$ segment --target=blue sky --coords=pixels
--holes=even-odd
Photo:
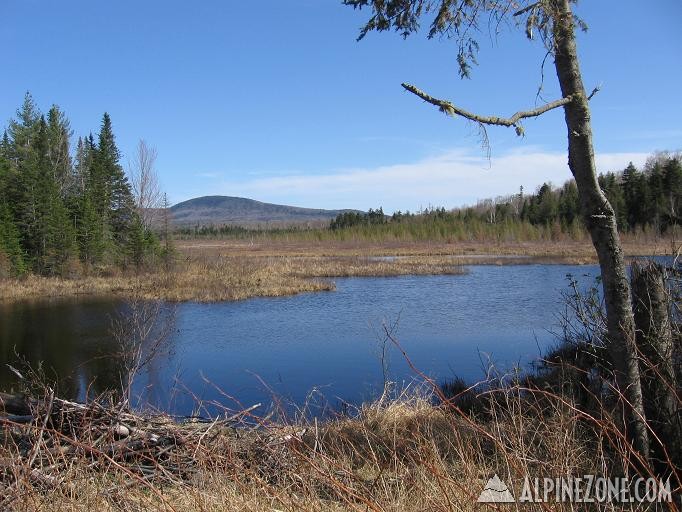
[[[258,2],[150,0],[84,1],[0,0],[0,41],[4,71],[0,83],[0,119],[4,126],[29,90],[44,111],[54,102],[66,111],[76,135],[97,131],[103,111],[111,113],[124,163],[141,137],[158,149],[157,169],[172,202],[209,194],[239,195],[261,200],[311,207],[411,210],[430,205],[452,207],[515,190],[522,184],[529,191],[547,179],[559,183],[569,176],[565,158],[566,134],[560,109],[525,123],[526,136],[518,139],[512,130],[491,129],[492,160],[486,160],[474,128],[461,119],[447,118],[400,88],[402,80],[480,113],[509,114],[535,105],[543,50],[511,26],[494,38],[486,31],[480,34],[481,52],[471,80],[458,79],[453,42],[427,39],[423,33],[404,40],[393,33],[371,34],[361,42],[354,41],[368,13],[343,6],[339,0],[263,0]],[[586,87],[603,87],[592,103],[596,150],[601,171],[620,169],[630,160],[642,163],[650,151],[682,149],[682,102],[679,98],[682,48],[682,3],[677,0],[659,0],[646,4],[629,0],[582,0],[577,11],[591,28],[578,39]],[[559,97],[551,61],[546,68],[543,96],[549,100]]]

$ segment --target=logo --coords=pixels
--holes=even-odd
[[[477,501],[480,503],[514,503],[515,500],[506,484],[496,474],[491,478],[489,479],[479,497]]]
[[[525,477],[518,499],[518,503],[636,503],[672,502],[672,497],[670,481],[663,482],[652,478],[606,478],[593,475],[584,475],[580,477],[540,478]],[[479,503],[516,503],[517,501],[507,485],[495,474],[486,484],[477,501]]]

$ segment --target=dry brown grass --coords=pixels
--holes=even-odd
[[[457,274],[463,272],[462,266],[479,264],[512,265],[537,263],[552,264],[594,264],[596,259],[593,247],[587,242],[547,242],[497,243],[464,242],[455,244],[419,242],[341,242],[331,241],[309,242],[278,240],[250,242],[233,240],[215,241],[187,240],[178,242],[180,257],[175,270],[168,274],[159,270],[137,274],[117,272],[108,275],[93,275],[70,279],[29,276],[23,279],[0,279],[0,301],[72,296],[140,296],[144,298],[174,301],[211,301],[236,300],[261,296],[280,296],[313,291],[334,290],[334,283],[325,278],[355,276],[379,276]],[[667,239],[643,241],[624,239],[624,246],[627,256],[670,254],[671,244]]]
[[[6,280],[2,282],[2,292],[0,299],[5,301],[70,296],[96,296],[134,297],[140,299],[158,299],[170,301],[211,301],[236,300],[259,296],[280,296],[312,291],[334,290],[332,282],[286,275],[278,271],[278,265],[273,265],[266,261],[243,258],[226,258],[215,262],[190,261],[170,272],[155,272],[136,274],[121,274],[107,277],[91,276],[70,279],[29,276],[24,279]]]
[[[489,477],[498,473],[517,496],[523,479],[589,474],[616,475],[627,469],[627,449],[620,451],[613,439],[615,428],[604,417],[591,423],[575,411],[565,397],[539,398],[524,396],[520,388],[509,387],[493,393],[486,421],[462,415],[447,403],[435,407],[429,392],[414,392],[364,405],[355,416],[289,425],[260,420],[256,426],[234,430],[217,424],[203,426],[204,435],[186,436],[169,456],[172,461],[183,461],[182,477],[165,475],[160,469],[153,473],[136,471],[136,464],[150,467],[144,456],[132,456],[121,462],[111,462],[83,451],[73,451],[50,466],[27,462],[29,456],[21,455],[21,446],[6,435],[0,451],[3,505],[14,510],[128,510],[212,511],[216,510],[277,511],[456,511],[489,510],[475,501]],[[573,503],[507,505],[509,510],[577,510]],[[643,510],[638,503],[622,507],[594,504],[589,510]],[[44,451],[50,449],[49,432],[39,432]],[[50,480],[32,478],[31,467],[51,476]],[[70,443],[84,444],[73,432],[67,434]],[[36,432],[40,424],[14,428]],[[178,426],[179,437],[188,427]],[[85,423],[78,432],[88,431]]]
[[[278,239],[258,239],[251,241],[225,239],[207,240],[198,239],[177,241],[178,250],[189,256],[221,255],[226,256],[242,255],[259,256],[326,256],[330,257],[345,256],[425,256],[444,255],[473,257],[478,261],[484,261],[501,256],[528,257],[540,257],[550,261],[554,259],[575,258],[587,262],[596,262],[595,250],[589,240],[578,241],[568,240],[564,241],[490,242],[480,242],[476,241],[447,243],[440,241],[390,241],[376,242],[361,240],[335,241],[325,240],[313,242],[309,241]],[[630,256],[671,254],[672,240],[663,237],[659,238],[645,239],[623,235],[622,240],[625,253]]]
[[[368,258],[350,257],[335,258],[313,257],[221,256],[211,254],[187,259],[170,272],[152,272],[136,274],[119,273],[105,277],[92,276],[70,279],[29,276],[23,279],[6,279],[1,281],[0,301],[72,296],[114,296],[173,301],[193,301],[206,302],[243,299],[251,297],[268,297],[289,295],[305,292],[335,290],[335,284],[327,278],[346,276],[390,276],[410,274],[456,274],[464,271],[452,261],[421,257],[414,257],[389,261]]]

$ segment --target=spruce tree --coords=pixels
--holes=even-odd
[[[16,112],[17,119],[11,120],[9,124],[9,136],[12,152],[11,150],[10,161],[17,167],[29,157],[31,146],[36,137],[38,128],[38,122],[40,118],[40,112],[33,99],[30,93],[26,92],[22,106]]]
[[[74,256],[75,245],[73,232],[67,210],[61,197],[58,183],[55,177],[50,160],[48,126],[45,120],[41,117],[36,138],[26,170],[28,186],[32,188],[31,194],[35,204],[31,210],[31,227],[27,240],[33,257],[34,269],[41,274],[50,275],[62,275],[70,258]]]
[[[72,134],[69,121],[57,105],[53,105],[48,113],[47,120],[47,144],[48,156],[52,172],[59,189],[60,195],[64,198],[73,193],[72,189],[73,185],[72,180],[72,161],[70,153],[70,138]]]
[[[147,249],[147,238],[143,223],[138,215],[134,214],[131,224],[128,228],[127,254],[131,263],[138,269],[139,269],[143,266]]]
[[[664,188],[667,193],[666,215],[668,220],[668,225],[678,224],[679,220],[682,197],[682,161],[678,158],[669,158],[664,167]]]
[[[9,206],[8,188],[11,170],[10,163],[8,156],[9,152],[9,141],[6,131],[0,143],[0,277],[19,275],[25,272],[26,268],[24,262],[23,252],[21,248],[19,232],[15,224],[14,217]]]
[[[104,260],[107,249],[107,240],[109,240],[108,211],[106,204],[102,204],[102,197],[106,189],[95,162],[97,150],[93,135],[91,134],[84,139],[79,140],[74,168],[75,178],[80,190],[80,194],[76,221],[78,246],[81,259],[89,268],[100,263]]]
[[[21,110],[17,112],[18,120],[11,120],[9,131],[11,139],[12,155],[12,173],[8,189],[9,200],[20,236],[22,246],[26,252],[29,263],[33,261],[39,249],[39,238],[38,234],[40,198],[38,194],[38,180],[37,175],[39,167],[43,165],[37,152],[39,133],[39,122],[33,118],[32,104],[28,100],[28,95]]]
[[[645,203],[642,202],[646,200],[646,182],[643,176],[631,161],[623,172],[623,188],[625,203],[625,208],[627,212],[627,222],[630,229],[634,229],[637,225],[643,225],[646,221]]]
[[[103,117],[98,144],[94,160],[94,173],[96,190],[99,195],[95,197],[97,213],[101,215],[108,231],[108,238],[111,242],[115,258],[123,255],[123,249],[127,246],[134,219],[134,203],[131,189],[122,167],[119,162],[120,154],[115,142],[110,116],[106,112]]]

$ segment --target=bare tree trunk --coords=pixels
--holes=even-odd
[[[640,454],[648,458],[648,435],[644,411],[635,339],[635,329],[628,281],[614,211],[598,184],[593,148],[589,105],[580,70],[575,38],[573,14],[568,0],[554,0],[554,32],[555,67],[564,98],[572,97],[571,101],[563,105],[568,134],[569,167],[576,181],[583,218],[597,253],[601,272],[607,316],[608,345],[616,384],[619,392],[623,394],[628,433]]]
[[[661,266],[654,262],[648,262],[633,262],[632,267],[632,299],[633,303],[637,345],[641,354],[640,369],[645,412],[650,426],[660,442],[652,439],[651,448],[652,461],[658,469],[668,470],[667,457],[682,464],[682,429],[680,423],[679,401],[676,396],[677,383],[673,363],[673,341],[672,328],[669,311],[670,302],[665,282],[665,273]]]
[[[136,208],[145,229],[149,230],[153,228],[155,223],[158,210],[161,206],[162,196],[158,175],[155,166],[157,156],[157,152],[155,148],[148,145],[144,140],[140,140],[137,147],[134,161],[129,166],[129,170],[131,181],[131,186],[135,200]]]

